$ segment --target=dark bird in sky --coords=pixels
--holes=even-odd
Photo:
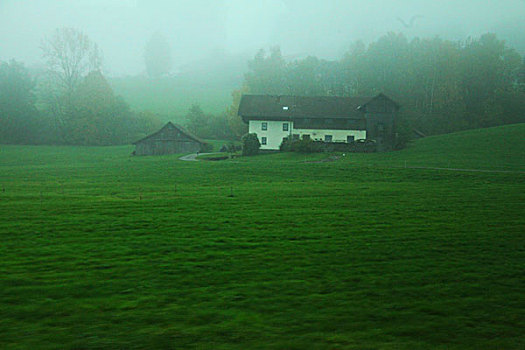
[[[398,17],[397,18],[398,21],[402,23],[402,25],[406,28],[413,28],[414,25],[416,20],[420,18],[421,18],[425,17],[421,15],[416,15],[411,17],[409,23],[405,22],[402,18]]]

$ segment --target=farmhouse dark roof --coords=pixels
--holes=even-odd
[[[384,95],[381,94],[376,96],[360,97],[343,97],[327,96],[317,97],[295,96],[255,95],[243,95],[240,104],[238,114],[242,117],[245,122],[250,119],[264,118],[280,120],[287,119],[292,120],[296,118],[329,118],[362,119],[364,116],[362,112],[362,108],[372,101],[379,97],[388,99],[397,107],[396,103]]]
[[[133,144],[137,144],[154,137],[161,133],[164,129],[169,128],[175,128],[177,129],[191,139],[192,139],[197,142],[204,144],[206,144],[206,142],[200,139],[199,138],[183,128],[183,127],[177,124],[173,124],[172,122],[168,122],[168,123],[161,128],[161,129],[156,132],[145,137],[137,141],[133,142]]]

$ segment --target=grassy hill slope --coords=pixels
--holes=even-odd
[[[404,167],[406,160],[407,166],[436,167],[505,170],[525,170],[525,124],[516,124],[489,128],[471,130],[449,134],[433,136],[416,140],[403,151],[369,155],[361,154],[351,156],[363,164],[398,166]]]
[[[246,67],[247,58],[243,56],[235,57],[226,57],[219,55],[195,62],[182,68],[181,72],[174,76],[155,79],[143,76],[112,78],[109,81],[116,94],[121,95],[128,104],[135,110],[141,111],[146,110],[161,114],[175,122],[183,123],[185,115],[192,104],[199,104],[205,113],[218,114],[224,113],[225,109],[232,103],[231,93],[242,85],[243,78]]]
[[[167,116],[171,120],[178,123],[183,123],[185,115],[193,104],[199,104],[206,113],[219,114],[224,112],[226,108],[231,102],[231,92],[239,86],[234,83],[218,86],[200,82],[185,81],[178,78],[164,78],[153,81],[147,78],[141,77],[134,77],[132,78],[114,78],[109,81],[116,94],[122,96],[132,109],[139,111],[149,111]]]

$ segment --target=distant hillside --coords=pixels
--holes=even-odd
[[[368,162],[376,164],[386,164],[396,166],[404,166],[406,160],[407,166],[418,166],[479,169],[508,170],[525,170],[525,124],[514,124],[504,126],[482,129],[478,129],[442,135],[433,136],[416,140],[405,149],[400,151],[383,154],[365,155],[352,155],[352,158],[364,162]]]
[[[174,76],[154,79],[143,76],[115,78],[108,79],[116,94],[121,95],[133,109],[139,111],[147,110],[165,115],[171,120],[178,122],[183,122],[184,116],[192,104],[198,103],[206,113],[220,114],[232,103],[231,94],[233,90],[240,88],[246,68],[246,57],[218,57],[196,62],[194,64],[182,67],[181,72]]]

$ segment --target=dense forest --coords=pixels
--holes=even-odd
[[[409,40],[402,34],[389,33],[367,46],[357,41],[339,61],[327,61],[312,57],[286,62],[277,46],[268,53],[261,50],[249,64],[250,71],[246,75],[242,91],[256,94],[366,96],[383,92],[401,104],[404,128],[416,128],[426,134],[437,134],[469,129],[515,123],[525,122],[525,59],[493,34],[489,34],[462,42],[452,42],[438,38]]]
[[[222,113],[206,113],[199,105],[206,105],[205,96],[195,96],[184,115],[159,115],[147,110],[132,110],[125,99],[116,95],[101,70],[101,55],[96,45],[85,35],[72,29],[61,29],[45,41],[42,51],[48,67],[45,73],[33,74],[19,61],[0,62],[0,144],[43,144],[108,145],[129,143],[158,128],[167,120],[183,121],[189,130],[201,137],[212,139],[239,139],[246,131],[246,127],[237,116],[237,107],[242,93],[309,96],[318,95],[356,96],[372,95],[382,92],[402,104],[400,131],[409,135],[414,128],[427,135],[506,124],[525,122],[525,59],[492,33],[458,43],[436,38],[408,40],[403,34],[390,33],[367,45],[357,41],[339,60],[323,60],[313,56],[287,61],[278,47],[260,51],[248,63],[248,69],[238,89],[231,93],[232,99],[224,104]],[[145,91],[157,82],[176,81],[180,76],[167,74],[168,68],[156,65],[154,57],[161,57],[159,65],[169,65],[167,54],[146,55],[149,77],[140,77]],[[162,52],[162,44],[148,43],[150,50]]]

